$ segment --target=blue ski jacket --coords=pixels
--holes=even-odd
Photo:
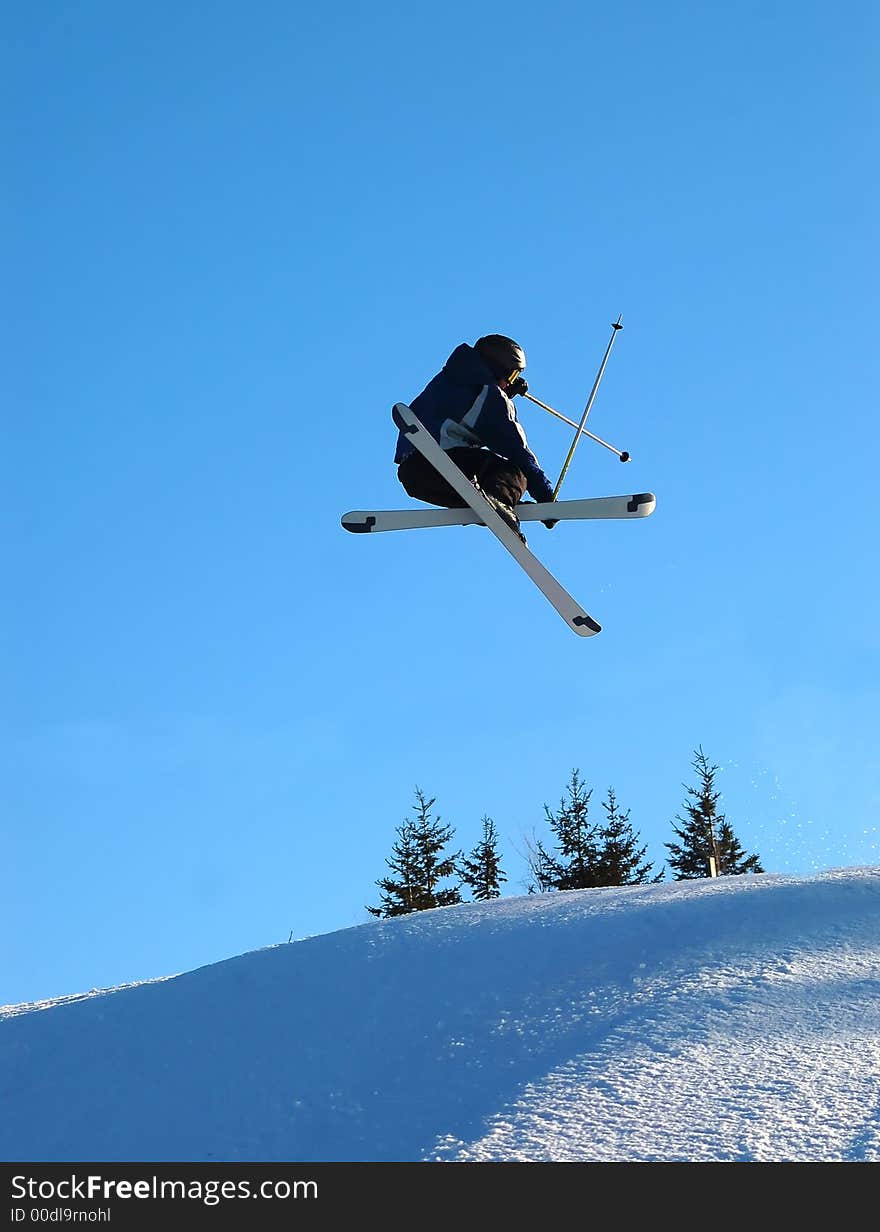
[[[498,386],[490,369],[475,348],[463,343],[454,350],[441,371],[409,405],[427,429],[446,451],[463,445],[484,447],[517,465],[526,476],[528,493],[536,502],[552,501],[553,487],[528,446],[525,433],[517,418],[514,404]],[[394,460],[397,465],[415,449],[402,431],[398,437]]]

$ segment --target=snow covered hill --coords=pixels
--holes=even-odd
[[[834,870],[810,877],[766,875],[510,898],[425,912],[268,948],[168,979],[0,1010],[0,1158],[9,1161],[413,1161],[417,1160],[632,1161],[880,1161],[880,867]]]

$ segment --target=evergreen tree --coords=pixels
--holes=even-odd
[[[418,880],[416,843],[413,823],[408,820],[394,831],[398,837],[392,848],[392,857],[386,860],[387,867],[399,878],[386,877],[375,882],[382,892],[380,907],[366,907],[371,914],[381,917],[390,917],[409,913],[417,909],[417,884]]]
[[[708,877],[710,869],[709,860],[713,856],[717,875],[737,875],[750,872],[759,873],[764,871],[757,855],[746,855],[730,824],[717,808],[721,794],[715,787],[715,776],[719,767],[710,765],[700,746],[691,764],[698,774],[700,784],[696,787],[685,786],[689,798],[683,806],[687,817],[675,816],[680,825],[673,828],[681,843],[664,843],[670,853],[669,862],[675,871],[675,880]]]
[[[614,789],[609,787],[606,801],[601,802],[607,818],[599,833],[599,848],[600,884],[604,886],[619,886],[661,882],[664,871],[652,878],[653,864],[645,861],[646,846],[638,847],[638,836],[633,830],[629,820],[630,810],[623,812],[619,810]]]
[[[583,889],[600,885],[601,868],[596,838],[598,827],[589,823],[589,803],[592,793],[582,781],[578,770],[574,768],[567,788],[568,798],[562,798],[557,814],[544,805],[546,820],[555,834],[558,857],[550,854],[540,841],[536,841],[531,861],[531,870],[541,890]]]
[[[393,857],[385,862],[398,879],[387,877],[375,882],[382,892],[380,907],[366,907],[371,914],[382,917],[389,917],[462,902],[459,886],[441,887],[439,883],[455,874],[459,852],[447,856],[442,853],[453,834],[452,826],[441,825],[440,818],[430,813],[436,799],[427,800],[423,792],[416,786],[417,817],[407,820],[396,831],[398,838],[393,848]]]
[[[500,896],[500,883],[507,880],[506,875],[501,871],[497,848],[498,839],[493,820],[484,815],[482,839],[469,856],[462,859],[459,872],[464,883],[471,889],[475,901],[484,901]]]

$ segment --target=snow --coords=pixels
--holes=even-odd
[[[513,897],[417,913],[264,949],[166,979],[0,1010],[0,1159],[48,1161],[880,1161],[880,867],[837,869],[806,877],[766,874],[646,886]]]

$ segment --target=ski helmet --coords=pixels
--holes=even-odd
[[[482,337],[475,343],[474,348],[485,361],[497,380],[505,380],[524,370],[526,366],[526,356],[521,346],[511,338],[501,335],[493,334]]]

